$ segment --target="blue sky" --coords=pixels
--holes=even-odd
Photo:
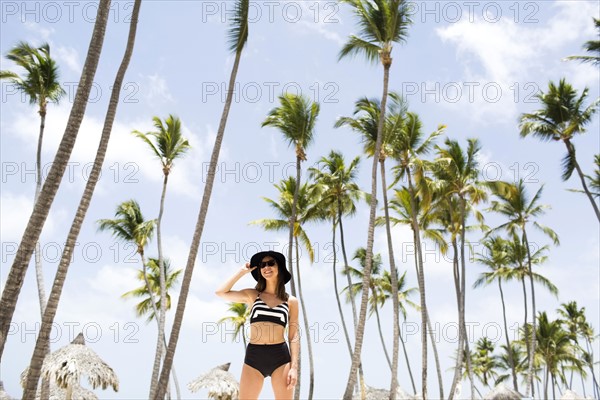
[[[537,289],[538,309],[555,316],[560,303],[575,300],[584,307],[594,328],[599,330],[599,227],[586,197],[566,190],[580,187],[577,178],[561,182],[560,161],[565,151],[563,145],[518,138],[518,115],[538,108],[533,95],[564,76],[580,91],[588,86],[590,100],[599,97],[598,68],[560,60],[567,55],[582,54],[581,43],[596,37],[591,18],[600,14],[598,2],[437,2],[412,2],[414,16],[407,43],[394,47],[389,89],[406,94],[410,109],[421,115],[426,133],[447,124],[446,135],[465,144],[467,138],[477,137],[483,146],[480,156],[482,179],[524,180],[531,195],[544,184],[542,203],[552,206],[540,222],[553,228],[561,238],[561,246],[550,248],[548,261],[538,270],[559,286],[559,299]],[[52,349],[58,349],[82,329],[91,347],[112,366],[121,379],[120,392],[96,392],[103,398],[146,398],[155,345],[155,326],[134,317],[134,300],[122,300],[120,295],[138,285],[135,276],[139,263],[132,248],[115,242],[107,233],[97,233],[95,220],[112,217],[118,202],[137,198],[147,219],[157,216],[162,179],[159,163],[130,131],[151,131],[151,117],[179,116],[193,149],[176,164],[170,178],[163,226],[165,252],[176,268],[184,268],[205,182],[208,160],[218,125],[233,58],[227,50],[226,37],[233,1],[146,1],[142,6],[136,45],[124,86],[103,173],[81,233],[56,319]],[[261,197],[277,198],[273,185],[293,172],[294,154],[276,130],[259,126],[284,90],[300,92],[322,105],[304,171],[335,148],[349,160],[361,154],[359,185],[368,191],[371,160],[363,157],[361,139],[347,128],[333,129],[336,118],[350,115],[358,97],[381,97],[382,69],[359,58],[337,61],[338,50],[357,27],[348,8],[333,1],[253,2],[249,39],[241,61],[236,95],[229,118],[210,207],[194,275],[175,363],[184,398],[194,398],[185,385],[198,375],[219,364],[232,361],[231,371],[238,377],[243,360],[242,343],[231,343],[231,335],[214,323],[226,314],[227,304],[213,295],[215,288],[260,247],[284,251],[288,234],[265,232],[248,222],[274,216]],[[48,111],[43,157],[44,169],[52,159],[65,126],[89,42],[96,8],[95,2],[2,2],[0,50],[3,55],[18,41],[49,42],[69,96]],[[47,291],[94,156],[114,77],[124,50],[132,2],[114,2],[101,58],[86,114],[71,161],[41,236]],[[2,257],[0,280],[3,284],[31,209],[35,183],[34,158],[39,121],[36,110],[2,82],[0,155],[2,159],[1,227]],[[349,372],[349,361],[333,295],[330,227],[316,224],[305,227],[318,253],[313,266],[301,255],[303,290],[313,337],[316,369],[315,398],[340,398]],[[456,313],[450,265],[430,243],[426,259],[427,298],[438,339],[446,392],[450,387]],[[20,296],[0,371],[7,393],[19,395],[18,376],[30,361],[39,314],[34,275],[29,271]],[[467,320],[473,325],[473,341],[486,334],[500,343],[501,310],[496,290],[491,287],[467,292]],[[366,383],[376,387],[388,387],[390,378],[373,319],[367,327],[363,356]],[[406,227],[393,228],[396,261],[411,287],[417,286],[412,256],[406,249],[412,235]],[[593,155],[600,151],[598,116],[585,134],[575,139],[578,160],[586,173],[591,174]],[[369,209],[364,203],[345,226],[348,252],[365,245]],[[405,328],[414,373],[419,370],[420,350],[419,334],[412,331],[419,319],[418,313],[410,310]],[[522,300],[518,285],[506,285],[509,326],[522,322]],[[376,230],[375,251],[388,259],[384,230]],[[382,310],[384,332],[391,347],[391,307]],[[471,285],[484,267],[468,262],[467,285]],[[400,385],[410,390],[405,364],[400,362]],[[429,391],[437,394],[432,358]],[[550,242],[534,232],[531,240],[542,247]],[[157,256],[156,245],[152,242],[146,253]],[[489,215],[488,225],[496,226],[501,220]],[[273,397],[266,381],[263,398]],[[15,68],[3,58],[0,69]],[[250,277],[235,288],[252,286]],[[308,379],[308,363],[304,362],[304,381]]]

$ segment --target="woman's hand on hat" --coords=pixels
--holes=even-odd
[[[243,265],[245,266],[242,266],[241,271],[242,272],[245,274],[249,273],[258,267],[255,267],[257,266],[251,267],[249,262],[247,262]]]

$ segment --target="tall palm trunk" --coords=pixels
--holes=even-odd
[[[160,324],[158,316],[159,315],[159,311],[154,300],[153,290],[152,290],[148,276],[147,269],[147,265],[144,253],[144,249],[141,247],[137,250],[140,255],[142,263],[142,274],[145,283],[146,289],[150,295],[151,299],[150,302],[155,316],[154,320],[156,321],[158,331],[160,331]],[[172,376],[175,386],[177,397],[179,399],[181,398],[180,389],[175,370],[173,365],[172,372]],[[167,344],[166,339],[163,334],[162,346],[164,350],[167,348]]]
[[[444,399],[443,381],[441,369],[441,365],[439,359],[439,354],[438,354],[436,342],[432,327],[430,318],[427,312],[427,321],[431,343],[435,361],[438,380],[439,391],[440,395],[440,399]]]
[[[342,251],[344,262],[344,268],[346,271],[346,275],[349,288],[352,284],[349,272],[346,269],[348,266],[347,252],[346,254],[344,235],[342,219],[342,214],[341,207],[342,209],[341,199],[338,198],[338,217],[340,232],[340,239]],[[352,309],[352,313],[354,324],[355,330],[357,323],[357,317],[355,300],[354,293],[350,292],[351,305]]]
[[[164,211],[164,207],[168,178],[168,172],[165,168],[164,173],[163,186],[160,200],[159,215],[157,221],[157,238],[158,254],[159,258],[158,262],[159,268],[160,294],[160,312],[155,316],[158,320],[158,333],[155,356],[152,373],[149,398],[152,399],[155,392],[159,374],[163,351],[163,343],[165,340],[165,331],[166,303],[166,283],[164,267],[164,262],[162,246],[161,224]]]
[[[376,318],[380,339],[386,360],[390,369],[391,372],[392,370],[392,363],[389,356],[383,335],[382,329],[381,328],[380,317],[377,304],[375,299],[374,311],[376,315]],[[377,297],[376,296],[375,290],[372,286],[371,289],[372,294],[373,292],[373,298]]]
[[[346,271],[346,275],[348,286],[349,288],[352,284],[351,279],[349,272],[346,268],[348,267],[348,260],[345,245],[344,233],[342,219],[342,207],[341,200],[342,199],[338,198],[338,216],[340,232],[340,239],[342,251],[344,262],[344,268]],[[364,379],[364,374],[362,364],[362,362],[359,358],[358,375],[361,392],[361,398],[364,399],[366,395],[366,387]],[[351,290],[350,295],[351,303],[353,320],[354,332],[356,333],[358,323],[357,318],[356,307],[354,294]],[[351,355],[352,358],[352,352]],[[355,384],[356,387],[356,381]]]
[[[525,276],[524,275],[521,279],[521,284],[523,293],[524,305],[524,320],[523,329],[527,329],[528,311],[527,294],[526,289]],[[529,359],[529,356],[530,342],[527,336],[527,331],[524,331],[525,340],[524,340],[526,348],[527,355],[527,359]],[[521,267],[523,266],[518,266]]]
[[[591,203],[597,218],[600,223],[600,211],[596,202],[590,192],[587,186],[583,172],[576,159],[576,153],[574,145],[570,141],[569,139],[565,139],[564,141],[567,148],[568,152],[571,156],[574,163],[574,166],[579,176],[583,189]]]
[[[87,182],[67,238],[65,246],[45,311],[42,319],[42,323],[34,351],[31,360],[23,398],[28,399],[34,399],[42,365],[49,348],[49,337],[66,277],[71,261],[71,257],[97,183],[99,178],[106,153],[117,109],[121,87],[133,51],[141,0],[136,0],[134,6],[125,53],[115,79],[100,141],[90,176]],[[99,4],[98,21],[103,17],[105,22],[100,22],[100,26],[105,26],[108,13],[109,2]]]
[[[383,128],[385,121],[385,112],[387,99],[389,79],[389,71],[392,61],[389,52],[381,52],[381,58],[384,70],[383,79],[383,92],[382,96],[380,117],[377,132],[377,137],[374,154],[371,176],[371,189],[370,210],[366,252],[366,263],[363,277],[361,302],[356,333],[354,351],[351,367],[346,388],[343,397],[344,400],[348,400],[352,399],[352,394],[355,382],[358,365],[360,361],[364,336],[365,324],[368,299],[368,290],[371,277],[373,256],[374,230],[375,226],[377,191],[377,171],[378,161],[377,156],[381,151],[383,136]],[[427,399],[426,394],[422,398]]]
[[[235,58],[229,82],[226,99],[217,134],[212,151],[204,192],[197,221],[194,232],[187,261],[172,329],[170,335],[169,344],[163,364],[156,393],[152,400],[159,400],[163,398],[165,394],[182,323],[187,299],[189,292],[195,262],[207,214],[215,178],[217,165],[221,146],[223,141],[224,133],[227,120],[232,101],[234,87],[243,47],[237,49]]]
[[[510,344],[508,329],[506,315],[506,310],[504,296],[502,287],[501,282],[501,278],[498,279],[498,284],[502,306],[503,320],[505,332],[505,336],[509,362],[511,368],[513,383],[514,390],[518,392],[518,385],[516,372],[512,350]]]
[[[337,254],[335,246],[336,234],[335,236],[336,224],[335,217],[332,217],[332,226],[333,224],[332,233],[333,261],[332,270],[334,286],[335,294],[339,312],[345,336],[350,357],[352,360],[352,346],[350,340],[349,333],[345,321],[344,315],[342,309],[341,301],[339,295],[339,290],[337,280],[337,272],[336,268],[337,260]]]
[[[425,287],[424,268],[420,235],[420,229],[417,217],[417,209],[415,191],[412,182],[410,170],[407,175],[409,187],[411,210],[411,219],[415,242],[417,261],[417,277],[420,296],[421,318],[421,332],[422,354],[422,398],[427,400],[427,355],[428,351],[427,347],[427,332],[426,328],[428,320],[428,312],[426,304]],[[440,387],[441,394],[442,393],[443,387]]]
[[[293,255],[294,231],[296,220],[297,208],[297,204],[299,192],[301,175],[301,165],[302,157],[301,159],[302,149],[298,142],[296,145],[296,184],[294,192],[291,215],[289,223],[289,236],[288,259],[289,270],[293,270],[293,260],[292,255]],[[300,400],[301,376],[301,354],[298,354],[297,384],[294,393],[294,400]],[[292,286],[295,286],[295,282],[292,281]],[[298,276],[298,285],[300,285],[299,278]]]
[[[475,399],[475,390],[472,367],[471,366],[471,361],[468,334],[466,328],[466,277],[465,279],[466,271],[465,238],[466,213],[465,208],[465,204],[466,200],[460,196],[461,227],[461,268],[460,297],[461,303],[460,311],[462,318],[462,325],[465,349],[467,356],[466,360],[468,376],[469,377],[471,392],[471,398]]]
[[[0,360],[3,353],[9,329],[27,269],[29,262],[46,220],[70,158],[86,108],[102,48],[111,0],[100,0],[96,21],[82,73],[74,101],[65,130],[47,178],[42,188],[24,232],[16,255],[7,278],[0,302]]]
[[[34,198],[34,204],[36,203],[42,186],[41,157],[44,129],[45,129],[46,107],[47,106],[46,99],[42,96],[40,100],[39,115],[40,113],[40,126],[36,156],[36,184]],[[42,264],[41,253],[41,248],[39,240],[35,244],[34,252],[36,279],[40,306],[41,320],[43,317],[44,311],[46,307],[46,296]],[[44,399],[49,397],[49,380],[42,377],[41,398]],[[50,348],[49,345],[46,355],[50,354]]]
[[[304,302],[302,291],[301,280],[300,276],[299,247],[297,237],[295,239],[296,263],[297,274],[298,280],[298,290],[304,322],[306,335],[307,346],[309,358],[309,387],[308,400],[312,399],[314,390],[314,365],[312,347],[312,343],[310,333],[310,325],[308,320],[307,311]],[[300,394],[300,387],[299,385],[297,391],[298,397]]]
[[[537,325],[536,316],[536,312],[535,295],[532,268],[531,255],[528,241],[525,226],[522,226],[523,234],[523,243],[526,247],[527,253],[528,269],[530,285],[532,305],[532,330],[530,338],[529,356],[528,361],[529,361],[528,372],[529,370],[525,395],[529,397],[529,391],[531,387],[532,398],[535,395],[533,387],[534,359],[536,347],[536,329]]]
[[[455,365],[453,381],[450,389],[449,400],[453,399],[458,384],[462,378],[463,358],[464,354],[463,350],[464,346],[464,334],[463,329],[464,325],[462,320],[460,290],[460,274],[458,256],[459,252],[457,243],[455,238],[452,238],[453,258],[453,273],[459,320],[459,333],[456,364]]]
[[[39,111],[40,117],[40,126],[36,156],[36,184],[34,198],[34,204],[36,203],[40,193],[42,185],[41,160],[41,155],[46,114],[45,100],[41,98]],[[36,241],[34,252],[36,275],[41,317],[43,318],[44,310],[46,306],[46,297],[43,272],[42,266],[40,242]]]
[[[400,337],[400,342],[402,345],[403,352],[406,363],[409,376],[413,390],[413,393],[416,394],[416,387],[413,376],[407,351],[405,341],[402,335],[400,327],[398,327]]]
[[[396,400],[398,381],[397,375],[398,373],[399,334],[398,325],[399,327],[399,317],[398,280],[393,248],[388,205],[386,177],[385,176],[385,158],[380,158],[380,163],[384,211],[390,267],[391,277],[391,289],[393,309],[393,348],[391,369],[390,400]]]
[[[544,399],[547,400],[548,398],[548,384],[550,379],[549,378],[549,370],[548,366],[545,367],[544,382]]]

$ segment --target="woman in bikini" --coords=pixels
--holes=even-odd
[[[297,379],[297,367],[300,348],[298,330],[298,302],[296,298],[287,294],[284,285],[291,279],[291,275],[287,269],[284,254],[272,251],[264,251],[256,254],[235,274],[216,290],[216,294],[229,301],[247,304],[251,308],[250,317],[250,335],[241,376],[239,398],[243,400],[257,399],[261,391],[265,378],[270,376],[275,400],[292,399]],[[231,289],[238,280],[250,272],[257,282],[255,287],[236,291]],[[288,326],[288,335],[289,347],[285,340],[285,330]]]

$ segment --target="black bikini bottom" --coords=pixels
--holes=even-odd
[[[247,347],[244,363],[258,370],[265,377],[271,376],[274,371],[281,366],[291,362],[291,358],[288,346],[286,342],[276,344],[248,344]]]

